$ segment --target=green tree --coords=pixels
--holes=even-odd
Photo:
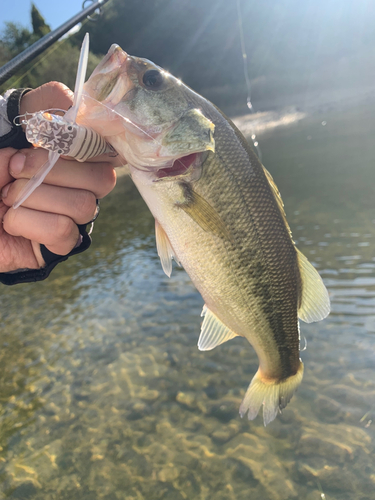
[[[8,54],[9,59],[15,57],[16,55],[24,50],[34,42],[34,38],[32,33],[28,29],[17,23],[7,22],[5,24],[5,28],[0,39],[0,45],[3,51]]]
[[[46,24],[44,19],[37,8],[33,2],[32,4],[31,15],[33,31],[34,35],[38,38],[40,38],[44,36],[51,31],[51,30],[50,26]]]
[[[0,87],[1,93],[10,88],[28,87],[35,88],[47,82],[54,80],[59,81],[66,84],[69,88],[73,89],[75,81],[80,50],[77,46],[72,46],[68,38],[56,43],[46,51],[20,70]],[[91,73],[100,61],[101,57],[91,53],[89,54],[87,76]],[[0,45],[0,59],[2,54],[1,51],[1,42]]]
[[[72,89],[74,86],[80,49],[75,43],[73,46],[69,37],[57,42],[50,47],[43,53],[26,65],[22,67],[19,71],[0,87],[0,92],[13,87],[30,87],[34,88],[49,81],[56,80],[64,83]],[[32,4],[31,14],[33,29],[33,33],[22,25],[8,22],[5,26],[3,33],[0,33],[0,65],[4,64],[21,52],[50,31],[50,27],[46,23],[34,4]],[[88,64],[88,74],[90,74],[98,63],[101,57],[90,53]]]

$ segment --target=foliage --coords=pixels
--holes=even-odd
[[[75,87],[74,86],[80,49],[77,45],[73,45],[67,38],[57,42],[42,54],[26,65],[0,87],[1,93],[8,88],[19,87],[30,87],[34,88],[49,81],[55,80],[63,82],[71,88]],[[26,28],[18,24],[8,22],[0,39],[0,64],[4,64],[50,31],[50,27],[48,26],[36,7],[32,3],[31,15],[33,30],[32,32]],[[89,53],[88,72],[91,72],[99,62],[100,57]]]
[[[5,55],[2,57],[11,59],[24,50],[29,46],[36,41],[35,35],[26,28],[18,24],[10,22],[5,22],[5,29],[2,36],[0,40],[0,45],[2,52]]]
[[[77,46],[72,46],[68,39],[57,42],[44,53],[37,58],[20,71],[3,85],[2,92],[7,88],[29,87],[34,88],[44,83],[55,80],[64,83],[73,90],[77,69],[80,50]],[[90,74],[99,62],[101,57],[89,53],[88,74]]]
[[[44,36],[51,31],[51,30],[50,26],[46,24],[44,19],[34,4],[32,2],[31,16],[32,22],[33,32],[36,37],[40,38]]]

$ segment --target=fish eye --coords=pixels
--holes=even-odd
[[[159,90],[163,83],[164,79],[162,73],[157,70],[147,70],[144,74],[142,79],[143,83],[148,89],[153,90]]]

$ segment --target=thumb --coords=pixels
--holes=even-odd
[[[29,113],[33,113],[42,110],[47,110],[53,108],[58,108],[66,110],[73,104],[73,92],[65,85],[59,82],[49,82],[25,94],[22,98],[20,108],[20,114]]]
[[[12,148],[5,148],[0,150],[0,190],[6,185],[15,179],[9,174],[9,166],[10,160],[17,150]],[[1,199],[1,194],[0,197]]]

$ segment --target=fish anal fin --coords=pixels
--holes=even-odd
[[[199,350],[203,351],[212,350],[217,346],[239,335],[232,331],[219,320],[216,315],[205,306],[202,311],[202,316],[205,316],[202,324],[200,336],[198,342],[198,346]]]
[[[172,257],[180,265],[167,235],[162,227],[159,222],[155,219],[155,230],[157,251],[160,258],[161,263],[163,270],[168,277],[170,277],[172,272]]]
[[[263,404],[263,418],[265,426],[274,420],[280,411],[285,408],[296,391],[302,380],[304,368],[303,364],[300,360],[300,365],[298,371],[294,374],[283,380],[268,380],[263,378],[259,369],[253,378],[248,388],[244,398],[240,406],[240,414],[242,418],[248,412],[248,420],[254,420],[258,414],[261,407]]]
[[[297,249],[297,255],[301,279],[301,288],[302,286],[298,315],[300,319],[308,323],[321,320],[327,317],[330,311],[330,299],[326,288],[319,274],[305,256]]]

